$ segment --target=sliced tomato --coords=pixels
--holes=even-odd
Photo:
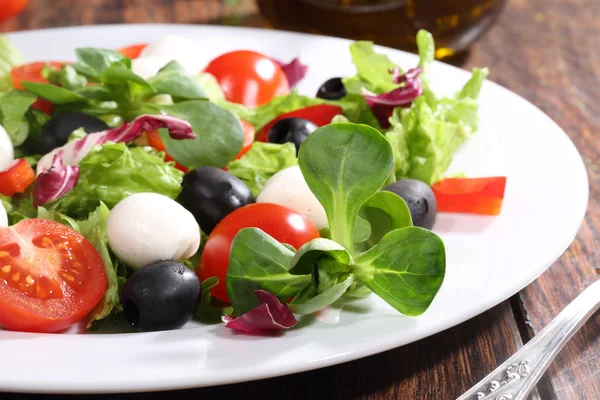
[[[28,3],[28,0],[0,0],[0,20],[8,19],[18,14],[25,8]]]
[[[127,58],[133,59],[138,58],[143,49],[149,45],[145,43],[144,44],[140,44],[132,45],[127,47],[119,48],[117,51]]]
[[[85,317],[102,298],[107,286],[107,278],[102,260],[92,244],[83,236],[74,230],[57,222],[40,219],[26,219],[9,228],[0,228],[0,326],[12,330],[39,332],[54,332],[67,328]]]
[[[242,148],[238,154],[234,159],[239,159],[248,152],[251,148],[254,141],[255,135],[255,130],[253,126],[249,123],[243,120],[240,120],[244,134],[243,144]]]
[[[293,111],[280,115],[271,121],[260,130],[256,139],[257,141],[264,142],[268,142],[268,134],[273,125],[280,120],[288,118],[302,118],[310,121],[320,127],[330,124],[333,118],[337,115],[342,114],[343,110],[337,106],[324,104],[322,105],[315,105]]]
[[[486,177],[484,178],[450,178],[440,181],[432,186],[436,199],[438,211],[443,212],[472,213],[475,214],[498,215],[501,211],[506,185],[506,177]]]
[[[211,61],[205,70],[217,79],[228,101],[242,104],[248,107],[253,107],[267,103],[277,96],[289,94],[289,85],[285,74],[279,65],[268,57],[256,52],[245,50],[240,50],[224,54]]]
[[[150,131],[146,132],[146,138],[148,142],[148,145],[159,151],[165,152],[165,161],[175,161],[166,151],[164,144],[161,139],[158,131],[154,130],[155,131]],[[185,167],[176,162],[175,165],[176,168],[184,172],[188,172],[188,168]]]
[[[7,170],[0,172],[0,194],[7,196],[12,196],[17,193],[22,193],[35,181],[36,177],[35,172],[25,159],[16,159]]]
[[[225,217],[212,231],[205,244],[199,265],[198,274],[201,280],[214,276],[218,277],[219,281],[218,285],[211,290],[211,294],[219,300],[229,302],[226,287],[226,275],[229,264],[229,255],[232,242],[235,236],[242,228],[255,227],[259,228],[280,242],[289,244],[297,249],[311,240],[319,237],[319,233],[316,227],[304,216],[290,209],[280,205],[268,203],[255,203],[240,208]]]
[[[27,64],[16,67],[11,70],[11,75],[13,83],[13,87],[16,89],[24,89],[24,86],[20,83],[23,81],[27,81],[39,83],[50,83],[42,76],[42,72],[45,66],[50,66],[56,69],[62,68],[67,63],[61,62],[35,62],[33,63]]]

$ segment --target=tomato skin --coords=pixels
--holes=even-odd
[[[107,279],[103,263],[93,245],[83,236],[74,230],[57,222],[40,219],[26,219],[11,227],[0,229],[0,262],[4,267],[0,269],[0,326],[10,330],[37,332],[55,332],[66,328],[83,319],[102,298],[106,289]]]
[[[28,3],[28,0],[0,0],[0,20],[8,19],[20,13],[25,8]]]
[[[322,105],[316,105],[307,107],[280,115],[271,121],[261,129],[256,138],[257,141],[264,142],[268,142],[268,134],[273,125],[280,120],[288,118],[302,118],[310,121],[320,127],[330,124],[334,116],[343,114],[343,110],[337,106],[324,104]]]
[[[12,196],[17,193],[22,193],[34,182],[36,177],[35,172],[25,159],[16,159],[8,169],[4,171],[0,171],[0,194],[7,196]]]
[[[319,237],[319,233],[316,227],[305,217],[288,208],[276,204],[266,203],[253,203],[236,210],[224,218],[213,230],[207,240],[202,254],[198,270],[198,275],[201,281],[212,276],[218,277],[219,283],[210,293],[219,300],[229,302],[226,287],[226,274],[229,264],[229,255],[232,242],[235,236],[241,229],[251,227],[259,228],[280,242],[289,244],[297,249],[311,240]]]
[[[63,62],[35,62],[16,67],[11,70],[11,75],[13,83],[13,87],[16,89],[25,89],[21,82],[23,81],[27,81],[39,83],[50,83],[42,75],[42,71],[46,65],[50,66],[56,69],[63,68],[61,67],[67,64]]]
[[[213,75],[219,83],[228,101],[242,104],[248,107],[254,107],[267,103],[277,96],[289,94],[290,90],[286,76],[280,66],[271,59],[259,53],[246,50],[240,50],[224,54],[212,60],[204,71]]]
[[[240,120],[244,134],[243,144],[242,148],[238,154],[234,159],[239,159],[248,152],[251,148],[255,138],[255,130],[253,126],[249,123],[243,120]]]
[[[140,54],[148,45],[149,44],[146,43],[142,44],[137,44],[117,49],[117,51],[123,55],[125,57],[132,59],[134,59],[138,58]]]
[[[51,115],[53,108],[53,104],[47,100],[40,98],[38,98],[32,105],[31,107],[36,109],[48,115]]]
[[[446,212],[467,213],[489,215],[496,215],[500,214],[504,197],[507,177],[488,177],[484,178],[449,178],[438,182],[431,187],[436,197],[437,209],[440,212]]]

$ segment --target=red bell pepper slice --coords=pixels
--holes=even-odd
[[[507,177],[487,177],[483,178],[449,178],[438,182],[431,187],[435,195],[437,204],[437,210],[440,212],[449,212],[466,213],[490,215],[498,215],[501,211],[506,185]]]
[[[316,105],[289,112],[281,115],[271,121],[260,130],[256,139],[257,141],[264,142],[268,142],[268,134],[273,125],[280,120],[288,118],[302,118],[310,121],[320,127],[330,124],[334,116],[343,114],[343,110],[337,106],[326,104]]]
[[[7,196],[12,196],[17,193],[22,193],[35,181],[36,177],[34,170],[25,159],[16,159],[7,170],[0,172],[0,194]]]
[[[117,51],[123,55],[123,56],[131,59],[135,59],[138,58],[143,49],[149,45],[147,44],[135,44],[137,45],[132,45],[127,47],[119,48]]]

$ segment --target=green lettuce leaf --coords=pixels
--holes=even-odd
[[[81,233],[81,230],[79,222],[68,216],[57,212],[52,212],[47,210],[43,207],[38,207],[37,212],[37,218],[49,220],[57,222],[67,226]]]
[[[33,201],[30,188],[26,193],[25,193],[11,197],[0,195],[0,199],[7,213],[9,225],[13,225],[24,219],[33,218],[37,217],[37,212],[33,205]]]
[[[400,85],[393,83],[391,71],[398,67],[385,55],[376,53],[373,48],[373,43],[366,41],[358,41],[350,44],[350,51],[353,62],[357,70],[357,76],[342,79],[348,93],[355,94],[361,94],[362,88],[378,94],[391,91],[399,87]]]
[[[50,66],[46,66],[42,72],[43,75],[53,84],[62,86],[64,88],[71,90],[81,89],[85,87],[87,83],[87,79],[82,75],[77,72],[71,65],[66,65],[59,69],[55,69]]]
[[[441,179],[452,161],[453,155],[460,145],[469,138],[477,131],[479,122],[478,115],[479,106],[477,100],[481,86],[487,75],[487,69],[475,69],[472,77],[456,96],[433,101],[431,97],[424,96],[418,97],[409,109],[395,109],[392,118],[390,118],[391,128],[386,135],[392,144],[394,149],[395,173],[397,179],[408,177],[421,180],[429,184],[433,184]]]
[[[110,211],[106,205],[101,202],[97,209],[90,214],[86,220],[80,222],[80,233],[86,237],[94,246],[98,252],[104,264],[107,277],[107,289],[102,299],[91,312],[87,319],[89,321],[88,328],[94,321],[103,319],[109,316],[114,309],[120,310],[119,293],[119,287],[126,283],[123,269],[120,274],[117,268],[118,263],[113,262],[108,246],[107,231],[107,222]]]
[[[421,180],[429,184],[433,184],[441,179],[452,161],[453,155],[460,145],[476,132],[479,124],[478,113],[479,108],[478,99],[482,85],[488,74],[488,70],[475,68],[469,81],[454,96],[439,98],[434,94],[430,86],[430,71],[435,55],[435,45],[430,32],[420,30],[417,37],[420,59],[419,65],[423,70],[420,76],[423,84],[424,94],[415,100],[409,109],[396,108],[390,120],[391,127],[386,136],[392,145],[394,153],[394,174],[390,177],[389,182],[404,178],[412,178]]]
[[[57,211],[78,218],[83,218],[96,209],[102,201],[111,209],[121,200],[134,193],[147,192],[159,193],[174,199],[180,192],[183,173],[174,167],[173,163],[164,163],[164,153],[158,153],[148,148],[142,147],[129,148],[123,143],[117,144],[106,144],[89,152],[79,164],[80,170],[79,182],[73,190],[53,203],[45,206],[51,211]]]
[[[4,36],[0,36],[0,92],[6,91],[12,88],[12,78],[10,73],[13,67],[23,64],[26,60],[24,58],[15,46]]]
[[[255,197],[259,194],[266,182],[274,175],[281,170],[292,166],[297,165],[296,150],[294,144],[290,143],[281,144],[257,142],[254,142],[251,149],[242,157],[229,163],[228,168],[228,172],[242,180],[248,186]]]
[[[29,125],[26,116],[26,114],[30,107],[36,100],[36,96],[23,90],[11,90],[0,95],[0,123],[6,130],[12,142],[15,147],[24,143],[29,134]]]

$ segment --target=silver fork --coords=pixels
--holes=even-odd
[[[600,306],[600,279],[586,289],[540,332],[504,363],[456,400],[525,400],[555,357],[569,340],[578,330],[595,312]]]

